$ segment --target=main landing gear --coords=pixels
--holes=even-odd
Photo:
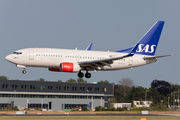
[[[80,71],[79,70],[78,76],[79,78],[83,78],[84,77],[84,73],[83,73]],[[90,72],[89,74],[88,71],[86,71],[85,77],[88,78],[92,77],[91,76]]]

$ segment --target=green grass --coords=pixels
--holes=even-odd
[[[63,119],[68,120],[141,120],[141,117],[101,117],[103,116],[95,117],[69,117],[71,116],[63,117],[48,117],[50,116],[46,117],[36,116],[34,117],[0,117],[0,120],[65,120]],[[146,120],[180,120],[180,117],[146,117]]]

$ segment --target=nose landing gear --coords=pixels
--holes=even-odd
[[[25,69],[21,72],[24,74],[28,73],[27,72]]]
[[[22,65],[18,65],[18,64],[15,66],[22,68],[23,68],[23,69],[22,73],[24,74],[28,73],[26,71],[26,66]]]

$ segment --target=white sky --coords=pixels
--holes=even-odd
[[[88,82],[94,82],[102,80],[107,80],[116,83],[123,78],[131,78],[137,86],[150,87],[151,82],[155,79],[167,81],[176,84],[180,84],[179,64],[177,62],[180,58],[179,54],[180,34],[179,28],[180,28],[180,0],[151,0],[147,1],[143,0],[68,0],[15,0],[0,0],[0,39],[1,43],[0,52],[0,74],[8,77],[12,79],[27,80],[35,80],[41,78],[50,81],[55,81],[59,79],[65,81],[70,78],[74,79],[78,78],[76,73],[57,73],[51,72],[44,68],[27,68],[27,74],[23,75],[20,68],[19,68],[5,60],[5,56],[19,49],[25,48],[38,47],[61,48],[74,49],[78,46],[78,49],[85,49],[89,43],[93,43],[92,50],[105,51],[114,51],[128,48],[134,45],[156,21],[161,20],[165,21],[165,23],[156,54],[159,55],[174,54],[174,56],[160,59],[155,63],[146,66],[123,70],[100,72],[91,72],[92,76],[89,80],[85,78]]]

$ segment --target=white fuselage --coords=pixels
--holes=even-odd
[[[65,62],[69,62],[76,63],[80,62],[97,60],[110,58],[124,56],[122,55],[127,55],[127,53],[115,52],[108,52],[94,51],[78,50],[62,49],[42,48],[28,48],[26,49],[22,49],[15,52],[14,53],[7,56],[6,55],[6,60],[15,64],[19,67],[24,67],[22,68],[29,67],[37,67],[54,68],[58,68],[60,67],[60,63]],[[113,61],[113,65],[112,63],[111,66],[103,66],[105,67],[101,70],[117,70],[131,68],[144,65],[155,62],[157,60],[144,60],[145,55],[141,55],[135,54],[134,56],[126,58]]]

